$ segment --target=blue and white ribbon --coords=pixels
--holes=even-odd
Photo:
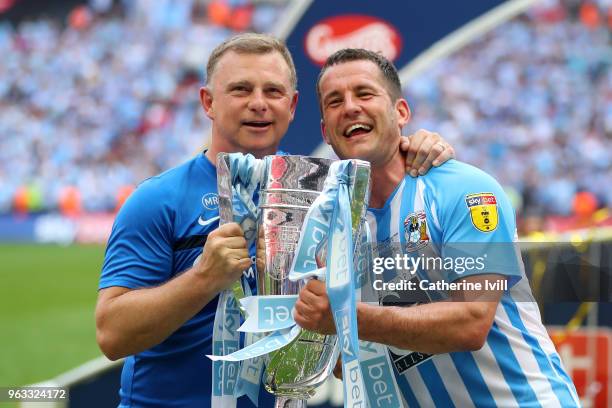
[[[356,307],[354,266],[353,259],[354,248],[352,236],[352,223],[349,190],[350,161],[340,161],[332,164],[329,174],[336,174],[337,189],[331,188],[323,193],[330,195],[334,204],[328,240],[326,287],[335,324],[341,353],[345,407],[364,406],[367,399],[367,395],[359,362],[359,346]]]
[[[269,332],[289,328],[296,324],[294,320],[292,311],[299,295],[271,295],[269,296],[251,296],[240,300],[240,302],[246,312],[248,317],[238,330],[243,332],[256,333]]]
[[[256,235],[256,225],[258,214],[258,210],[255,202],[255,195],[262,181],[266,164],[265,160],[260,160],[249,154],[234,153],[229,155],[232,187],[232,202],[234,219],[242,228],[244,232],[248,247],[255,241]]]
[[[369,407],[392,408],[404,407],[404,405],[401,392],[395,377],[395,372],[386,345],[372,342],[360,341],[360,364],[364,377],[364,382],[366,386]]]
[[[255,406],[258,406],[258,400],[261,378],[264,366],[264,357],[255,357],[242,361],[240,368],[240,372],[234,393],[235,399],[245,395],[250,399]],[[245,337],[245,347],[247,347],[261,339],[264,335],[257,333],[247,333]]]
[[[345,407],[365,406],[367,395],[359,362],[359,346],[357,324],[355,288],[359,284],[355,279],[353,256],[355,248],[352,237],[352,224],[349,189],[349,182],[352,161],[338,161],[331,165],[322,193],[317,198],[307,213],[290,274],[288,279],[295,280],[304,279],[321,273],[319,258],[323,243],[327,244],[325,276],[326,286],[338,338],[342,359],[343,381]]]
[[[360,356],[359,363],[361,367],[366,387],[369,407],[392,408],[405,406],[400,388],[396,379],[396,374],[387,346],[383,344],[359,340]],[[355,252],[359,259],[357,263],[356,286],[355,290],[357,299],[363,301],[362,295],[364,290],[369,293],[365,295],[370,299],[374,298],[372,283],[373,251],[369,225],[365,223],[360,239],[360,244]],[[379,302],[367,302],[378,306]]]
[[[235,352],[239,349],[239,334],[237,330],[240,323],[240,312],[236,304],[236,301],[231,291],[224,291],[220,293],[216,312],[213,333],[213,353],[217,355],[223,355]],[[212,391],[211,402],[213,407],[236,407],[236,399],[234,396],[234,388],[236,384],[239,365],[234,362],[213,362],[212,365],[213,374],[212,379]]]
[[[289,275],[290,280],[296,280],[316,277],[325,279],[327,291],[338,336],[338,343],[342,356],[342,361],[345,407],[366,406],[368,398],[359,360],[359,343],[357,329],[356,300],[355,289],[358,285],[355,279],[353,259],[354,246],[352,236],[352,223],[349,190],[349,181],[352,163],[347,160],[332,163],[322,192],[308,211],[298,245],[298,249]],[[254,333],[274,331],[269,335],[242,349],[229,354],[207,356],[215,362],[236,362],[260,357],[285,346],[297,338],[301,329],[294,323],[291,310],[298,296],[261,296],[242,299],[242,305],[247,310],[248,318],[239,330]],[[327,246],[326,259],[327,268],[322,268],[320,257],[325,245]],[[250,194],[247,189],[244,195]]]
[[[322,268],[318,258],[323,250],[323,246],[327,244],[332,216],[337,196],[337,181],[335,175],[331,173],[331,167],[324,184],[323,192],[317,197],[309,209],[305,218],[298,243],[297,248],[288,277],[291,281],[296,281],[313,277],[317,277],[324,281],[326,273],[326,268]]]
[[[256,357],[245,360],[240,364],[240,370],[234,392],[234,396],[237,400],[240,396],[246,395],[250,399],[255,406],[258,406],[258,400],[261,378],[264,366],[264,357]],[[263,338],[263,333],[246,333],[244,337],[244,347],[247,347]],[[248,285],[244,288],[246,296],[251,296],[252,292]]]
[[[256,159],[251,155],[243,155],[239,153],[229,155],[232,186],[233,221],[239,224],[243,229],[248,249],[253,246],[256,236],[257,207],[254,202],[257,189],[261,181],[265,166],[265,161]],[[240,313],[233,290],[225,290],[220,293],[213,328],[213,354],[220,356],[230,354],[240,349],[240,334],[238,330],[240,323]],[[212,369],[212,408],[236,407],[236,397],[246,394],[257,405],[257,394],[242,381],[240,388],[236,388],[240,374],[244,372],[239,363],[231,361],[214,361]],[[249,283],[243,273],[241,280],[243,292],[251,292]]]
[[[299,326],[295,325],[289,328],[276,331],[260,340],[242,349],[228,355],[208,355],[209,358],[214,361],[235,362],[242,361],[247,359],[259,357],[277,350],[292,342],[299,334],[301,330]]]
[[[273,331],[269,336],[264,337],[244,348],[227,355],[208,355],[214,361],[240,361],[250,358],[256,358],[276,350],[292,342],[299,333],[299,328],[293,319],[293,307],[297,299],[297,295],[276,295],[272,296],[252,296],[242,299],[241,302],[248,316],[245,322],[238,330],[244,332],[259,334]]]

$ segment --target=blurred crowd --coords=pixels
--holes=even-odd
[[[52,210],[60,209],[69,212],[115,210],[118,201],[131,186],[192,156],[207,138],[211,124],[200,109],[197,88],[202,82],[207,58],[214,47],[236,32],[245,30],[264,31],[272,27],[285,2],[258,2],[256,7],[248,1],[142,0],[118,2],[94,0],[87,6],[78,6],[68,17],[68,22],[43,20],[25,22],[14,28],[7,23],[0,25],[0,161],[0,212]]]
[[[199,107],[197,88],[203,80],[205,62],[213,47],[238,30],[270,31],[288,1],[133,0],[129,1],[91,0],[88,5],[76,7],[65,22],[43,19],[12,26],[6,23],[0,25],[0,180],[0,213],[27,211],[113,211],[137,183],[192,156],[206,139],[211,125]],[[552,214],[567,216],[586,206],[590,211],[612,206],[612,84],[610,35],[612,24],[612,1],[601,0],[597,3],[550,0],[494,30],[410,82],[405,91],[413,112],[412,131],[422,127],[438,131],[455,146],[459,158],[494,174],[510,194],[517,209],[524,217]]]
[[[475,165],[494,175],[506,189],[520,215],[526,218],[536,219],[549,214],[568,216],[595,214],[596,210],[612,206],[612,49],[610,45],[612,22],[612,2],[568,2],[548,1],[528,13],[502,25],[410,82],[406,89],[407,97],[413,109],[412,129],[425,128],[437,130],[456,147],[459,159]]]

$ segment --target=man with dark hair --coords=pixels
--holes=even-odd
[[[401,85],[397,71],[392,63],[380,54],[363,49],[356,49],[351,48],[340,50],[330,56],[326,61],[317,78],[316,86],[317,96],[321,102],[320,83],[321,79],[328,68],[337,64],[346,62],[363,60],[373,62],[379,69],[386,87],[388,93],[394,101],[402,97],[402,90]]]
[[[408,123],[411,115],[407,102],[396,93],[397,73],[387,71],[391,64],[378,55],[364,50],[342,50],[332,55],[323,68],[317,84],[322,115],[323,137],[341,159],[357,158],[370,161],[372,189],[368,219],[373,241],[395,249],[393,255],[416,257],[425,254],[455,262],[447,269],[433,271],[422,266],[415,271],[419,289],[429,291],[431,300],[446,294],[445,301],[422,303],[408,307],[387,306],[357,303],[358,334],[363,343],[360,349],[372,349],[372,343],[385,345],[377,357],[362,361],[363,380],[371,402],[382,401],[393,407],[405,406],[476,407],[510,406],[579,407],[576,391],[541,321],[537,305],[533,300],[520,258],[515,251],[516,228],[513,210],[500,185],[492,177],[476,168],[452,159],[418,178],[405,177],[400,170],[404,164],[398,145],[402,127]],[[302,289],[295,307],[294,320],[303,328],[325,334],[336,333],[324,282],[312,280]],[[466,255],[473,258],[484,257],[482,267],[467,268]],[[450,289],[429,289],[423,282],[443,283]],[[482,248],[500,255],[487,260]],[[420,230],[419,236],[410,233],[410,228]]]
[[[121,406],[160,406],[206,407],[211,405],[211,362],[204,356],[211,353],[213,326],[218,294],[244,275],[252,281],[254,277],[251,258],[241,228],[235,223],[219,226],[215,163],[218,152],[251,153],[260,158],[277,152],[279,143],[293,118],[297,101],[295,68],[288,50],[280,41],[270,36],[250,33],[232,37],[214,50],[207,65],[207,85],[200,90],[202,108],[213,123],[209,149],[185,163],[142,182],[118,213],[108,244],[100,282],[96,316],[97,340],[102,351],[111,359],[126,357],[121,380]],[[427,132],[421,132],[407,143],[410,157],[405,160],[424,171],[436,158],[443,162],[454,153],[438,136]]]

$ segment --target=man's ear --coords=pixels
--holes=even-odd
[[[402,128],[410,121],[411,116],[411,112],[408,104],[406,100],[400,97],[395,103],[395,111],[399,127]]]
[[[297,108],[298,96],[299,94],[297,89],[292,97],[290,107],[290,112],[291,116],[290,117],[290,121],[293,121],[295,114],[296,106]]]
[[[206,87],[201,87],[199,93],[201,105],[209,119],[214,120],[213,100],[212,93],[210,89]]]
[[[330,142],[326,134],[326,127],[325,123],[323,119],[321,119],[320,123],[322,136],[324,141],[329,145],[330,145]]]

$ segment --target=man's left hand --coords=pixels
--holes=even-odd
[[[336,332],[329,301],[326,291],[325,283],[317,280],[310,280],[300,292],[299,297],[295,305],[294,318],[295,322],[302,328],[322,334],[335,334]]]
[[[439,134],[422,129],[407,137],[402,135],[400,143],[400,150],[406,154],[405,164],[407,173],[414,177],[425,174],[432,166],[436,167],[450,159],[455,158],[455,152],[452,146],[443,139]]]

